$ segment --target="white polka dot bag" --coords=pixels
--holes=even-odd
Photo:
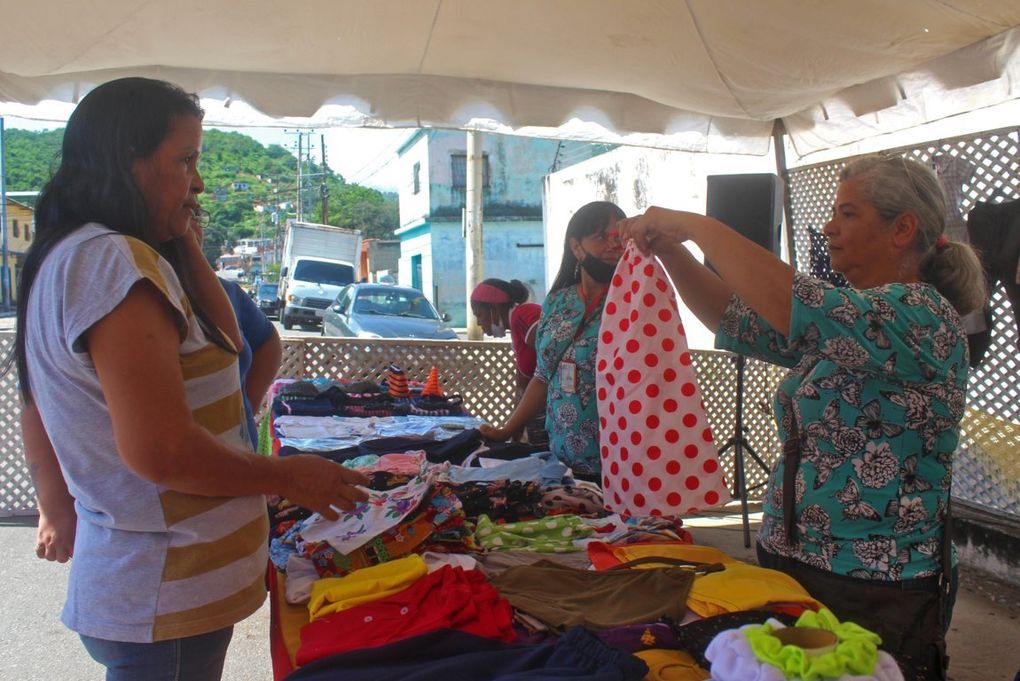
[[[620,260],[608,291],[600,329],[596,371],[604,502],[608,510],[631,516],[676,516],[726,503],[730,497],[706,415],[672,286],[657,259],[643,256],[631,243]]]

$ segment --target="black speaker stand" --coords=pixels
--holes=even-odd
[[[733,450],[734,456],[734,471],[733,494],[740,499],[743,523],[744,548],[750,548],[750,530],[748,508],[748,501],[744,463],[744,455],[746,451],[768,477],[770,469],[764,461],[754,450],[746,439],[743,421],[743,400],[744,374],[746,359],[743,354],[736,354],[734,359],[736,364],[736,398],[734,435],[725,443],[719,451],[720,457],[728,450]],[[766,483],[760,483],[750,489],[756,489]]]

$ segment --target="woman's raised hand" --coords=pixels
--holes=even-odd
[[[692,238],[692,231],[706,218],[700,214],[679,211],[653,206],[646,210],[644,214],[617,222],[623,239],[631,239],[643,254],[660,254],[678,246],[682,242]]]

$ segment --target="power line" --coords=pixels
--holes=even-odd
[[[361,174],[378,161],[384,157],[395,155],[398,149],[406,143],[407,137],[404,138],[398,138],[392,143],[354,173],[352,173],[349,182],[356,184],[362,184],[367,180],[376,175],[388,165],[389,159],[366,175]]]

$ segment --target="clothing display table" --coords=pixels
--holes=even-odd
[[[599,487],[574,480],[569,469],[549,454],[521,444],[484,444],[468,415],[337,416],[346,409],[344,387],[322,381],[274,385],[273,410],[265,419],[263,449],[279,457],[310,451],[366,473],[370,480],[370,499],[332,523],[282,500],[271,500],[270,631],[274,680],[403,678],[413,669],[415,679],[488,678],[515,672],[570,673],[594,679],[708,679],[707,647],[717,634],[745,625],[793,624],[797,615],[823,607],[787,575],[741,562],[716,549],[698,545],[678,517],[623,517],[605,510]],[[375,395],[376,408],[393,404]]]

